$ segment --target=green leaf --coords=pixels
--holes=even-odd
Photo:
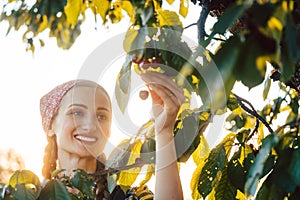
[[[117,185],[117,174],[111,174],[113,175],[109,175],[107,180],[108,186],[108,190],[111,194],[112,193],[114,189]]]
[[[90,198],[94,198],[94,193],[93,189],[94,183],[94,179],[91,175],[87,174],[84,170],[78,169],[79,170],[75,170],[73,175],[71,179],[71,182],[73,186],[79,190],[86,196]]]
[[[269,156],[271,149],[278,143],[278,139],[276,135],[272,134],[266,137],[262,142],[262,146],[258,154],[249,170],[247,177],[247,179],[245,185],[245,192],[246,196],[254,196],[255,193],[257,188],[258,182],[263,172],[264,166]]]
[[[264,85],[263,94],[263,100],[266,100],[270,89],[271,83],[271,79],[269,78],[268,77],[265,81]]]
[[[13,198],[17,199],[28,200],[35,200],[39,197],[40,191],[36,191],[33,189],[29,188],[24,184],[16,184],[14,189],[10,190],[11,194],[12,194]]]
[[[250,167],[253,163],[254,157],[251,147],[248,145],[243,146],[245,147],[241,146],[239,149],[233,156],[228,163],[228,167],[227,171],[229,179],[233,186],[243,192],[244,190],[244,185],[246,181],[246,177]]]
[[[283,65],[282,74],[284,78],[284,81],[288,81],[293,73],[295,64],[299,60],[300,56],[300,48],[299,33],[296,28],[296,26],[293,21],[291,14],[287,14],[286,19],[286,28],[285,26],[282,42],[281,58],[283,62]]]
[[[242,14],[244,14],[245,10],[251,6],[253,2],[253,0],[247,0],[243,1],[239,1],[238,3],[234,3],[226,9],[224,13],[220,16],[218,20],[214,25],[212,29],[212,32],[207,40],[205,40],[203,45],[204,47],[208,45],[215,34],[220,34],[224,35],[226,31],[227,30],[233,25]]]
[[[247,40],[247,41],[243,43],[242,44],[239,50],[239,58],[237,62],[234,70],[234,74],[237,80],[239,80],[250,89],[258,85],[263,82],[265,75],[266,67],[268,58],[266,55],[265,50],[260,44],[256,38],[252,37],[248,39]]]
[[[137,30],[132,28],[131,28],[127,30],[124,40],[123,45],[125,52],[132,54],[143,54],[143,52],[145,44],[145,40],[148,33],[148,29],[144,27],[141,28]]]
[[[122,112],[123,113],[124,113],[128,103],[130,91],[131,77],[131,71],[132,55],[127,54],[126,59],[117,77],[115,89],[115,93],[117,102],[119,107]]]
[[[155,163],[155,159],[156,157],[155,153],[156,147],[156,143],[155,139],[151,138],[147,139],[143,142],[143,144],[141,148],[140,155],[142,160],[148,163]]]
[[[208,119],[203,121],[199,120],[199,116],[189,115],[191,116],[185,117],[182,121],[182,128],[178,129],[175,133],[174,140],[176,151],[177,156],[179,162],[186,162],[199,145],[200,141],[200,137],[206,128],[209,123],[209,117]]]
[[[222,171],[222,175],[219,183],[216,188],[215,199],[216,200],[231,200],[235,199],[237,193],[237,189],[232,185],[228,177],[228,173],[227,168],[224,168]]]
[[[300,186],[300,150],[298,149],[297,149],[293,152],[292,157],[292,159],[289,167],[288,172],[290,175],[292,179],[297,185],[298,186]]]
[[[232,111],[240,107],[239,106],[239,105],[234,95],[231,94],[228,99],[227,102],[227,107]]]
[[[225,165],[226,159],[226,152],[224,147],[223,144],[219,144],[218,146],[213,149],[210,153],[208,158],[205,163],[201,172],[198,183],[198,190],[199,192],[203,197],[204,198],[212,191],[213,187],[217,184],[218,180],[217,179],[218,175],[223,169]]]
[[[211,55],[212,61],[208,63],[208,66],[201,68],[200,74],[202,75],[199,80],[200,80],[199,87],[199,93],[204,104],[210,106],[213,113],[219,109],[224,109],[225,107],[230,93],[236,80],[233,74],[233,70],[235,66],[239,56],[240,50],[239,48],[241,44],[240,39],[236,37],[232,37],[227,40],[227,42],[222,44],[220,49],[217,51],[216,55]]]
[[[106,166],[109,168],[118,168],[127,165],[128,160],[130,155],[130,152],[133,146],[130,139],[124,139],[126,140],[122,140],[114,149],[110,154],[107,160]]]
[[[41,191],[39,198],[40,199],[56,200],[57,199],[72,200],[64,184],[59,180],[56,179],[52,179],[48,181],[46,185]]]

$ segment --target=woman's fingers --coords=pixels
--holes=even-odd
[[[167,95],[164,95],[160,97],[163,99],[172,96],[172,95],[175,96],[180,103],[180,104],[184,102],[184,99],[183,90],[176,85],[171,78],[167,77],[164,75],[160,73],[152,71],[148,71],[142,74],[141,73],[141,78],[147,83],[151,85],[158,85],[163,87],[166,88]]]

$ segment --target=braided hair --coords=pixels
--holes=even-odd
[[[50,137],[48,135],[47,138],[48,144],[46,145],[45,150],[43,161],[43,163],[42,174],[45,179],[50,179],[51,177],[52,172],[56,169],[57,165],[57,148],[56,137],[55,135]]]

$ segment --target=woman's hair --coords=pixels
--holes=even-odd
[[[56,169],[57,163],[57,148],[56,137],[55,135],[50,137],[48,135],[47,138],[48,144],[46,145],[44,154],[43,163],[42,174],[45,179],[50,179],[51,177],[52,172]]]
[[[43,129],[47,134],[51,127],[53,121],[59,109],[60,103],[65,95],[74,87],[78,86],[95,87],[99,88],[104,91],[109,100],[109,96],[104,88],[98,84],[92,81],[86,80],[71,80],[56,87],[48,93],[43,96],[40,101],[40,109],[42,120]],[[51,177],[52,172],[56,169],[58,156],[57,153],[57,148],[56,135],[52,136],[47,136],[48,143],[45,148],[43,163],[42,174],[46,179],[52,178]],[[97,170],[101,170],[104,169],[104,163],[102,167],[102,165],[97,164]],[[111,108],[111,101],[110,106]]]

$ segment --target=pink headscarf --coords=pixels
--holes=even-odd
[[[71,80],[56,87],[48,93],[43,96],[40,100],[40,111],[42,119],[42,124],[43,128],[46,133],[49,131],[53,118],[58,109],[60,103],[64,95],[75,85],[77,81],[75,80]]]

